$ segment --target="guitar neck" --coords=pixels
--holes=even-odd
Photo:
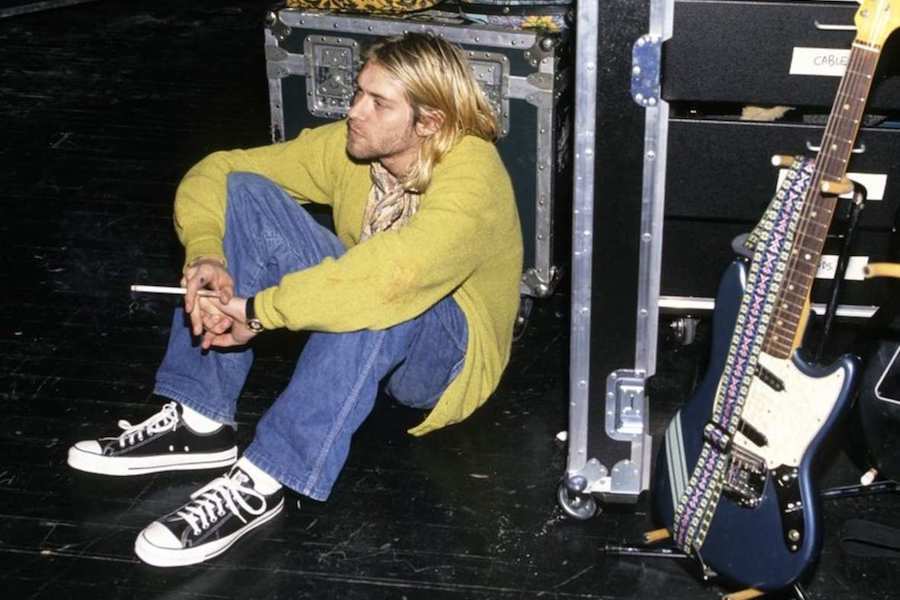
[[[846,71],[841,80],[822,139],[810,185],[804,201],[794,242],[763,347],[764,351],[776,357],[788,358],[795,347],[795,338],[803,320],[805,310],[837,201],[835,196],[820,193],[823,182],[839,182],[844,178],[863,115],[865,106],[881,50],[880,46],[871,45],[856,40],[852,47]]]

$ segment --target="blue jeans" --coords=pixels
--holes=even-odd
[[[320,501],[326,499],[345,462],[352,436],[373,408],[380,381],[386,380],[386,391],[401,404],[429,410],[463,366],[468,333],[465,317],[450,295],[414,319],[383,330],[362,330],[346,333],[312,332],[304,348],[288,385],[258,423],[255,437],[244,456],[289,488]],[[278,283],[283,275],[316,265],[326,257],[338,257],[346,250],[337,237],[314,221],[307,211],[275,184],[259,176],[246,173],[229,174],[224,249],[237,294],[246,297]],[[156,377],[155,393],[175,400],[215,420],[233,425],[237,401],[254,358],[250,346],[237,351],[202,351],[192,338],[181,308],[175,310],[167,351]]]

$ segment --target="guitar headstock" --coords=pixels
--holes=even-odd
[[[857,40],[871,45],[882,46],[892,32],[900,26],[900,0],[857,0],[861,5],[855,16],[855,22],[857,30]]]

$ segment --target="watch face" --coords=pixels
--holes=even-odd
[[[264,330],[264,327],[259,319],[250,319],[247,323],[248,328],[253,332],[258,333]]]

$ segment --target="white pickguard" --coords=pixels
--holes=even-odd
[[[742,413],[742,419],[764,435],[769,443],[761,448],[739,432],[734,435],[734,443],[765,460],[769,469],[783,465],[795,467],[799,465],[806,450],[834,408],[844,383],[845,373],[841,368],[826,377],[814,378],[803,374],[790,359],[780,359],[761,352],[757,363],[769,371],[783,382],[785,388],[778,392],[755,376],[752,381]]]

